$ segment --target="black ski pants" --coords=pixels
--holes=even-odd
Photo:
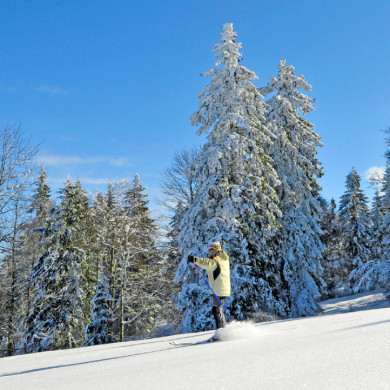
[[[212,294],[213,304],[212,309],[212,313],[214,317],[216,323],[216,327],[217,329],[222,328],[226,326],[226,320],[223,311],[223,307],[221,303],[222,302],[224,304],[226,297],[218,297],[219,301],[214,294],[213,296]]]

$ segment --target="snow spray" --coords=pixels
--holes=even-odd
[[[252,339],[256,337],[265,336],[264,329],[260,329],[252,322],[248,321],[242,322],[237,321],[233,321],[225,327],[217,330],[218,340],[224,341],[228,341],[248,338]]]

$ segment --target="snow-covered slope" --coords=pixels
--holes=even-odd
[[[352,311],[368,305],[372,308],[376,301],[382,307],[385,295],[378,292],[325,302],[326,313],[339,312],[338,314],[259,324],[232,324],[225,332],[226,341],[184,347],[172,346],[169,341],[196,341],[206,339],[212,332],[181,335],[143,341],[121,343],[69,350],[40,353],[0,359],[0,390],[17,389],[168,389],[314,389],[390,389],[390,307],[360,311]]]
[[[385,308],[390,306],[390,292],[378,290],[379,291],[374,291],[366,292],[354,295],[330,300],[326,301],[323,301],[321,305],[324,312],[323,314],[336,314],[376,309]]]

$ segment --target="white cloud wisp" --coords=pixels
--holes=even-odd
[[[37,157],[37,164],[43,164],[46,166],[53,166],[76,165],[88,165],[103,164],[107,164],[111,166],[118,167],[131,166],[126,157],[113,158],[107,157],[101,157],[85,158],[77,156],[46,155],[42,155]]]
[[[384,176],[385,172],[385,167],[380,167],[374,166],[370,168],[365,172],[365,178],[369,183],[377,185],[382,183],[383,181]]]

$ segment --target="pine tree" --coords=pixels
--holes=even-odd
[[[381,202],[383,217],[380,229],[382,233],[382,239],[381,243],[382,249],[382,260],[385,262],[390,262],[390,127],[385,132],[389,135],[385,138],[386,146],[386,150],[385,154],[386,162],[386,168],[384,177],[382,190],[383,196]]]
[[[90,213],[89,200],[85,191],[78,178],[74,183],[67,179],[64,187],[60,192],[60,199],[61,217],[65,224],[72,231],[72,245],[82,251],[85,257],[81,263],[81,274],[82,276],[80,288],[83,294],[83,301],[81,307],[83,316],[82,323],[88,321],[91,308],[91,302],[94,292],[95,282],[98,276],[95,263],[92,257],[92,244],[91,240],[94,233],[92,227],[92,223]]]
[[[105,196],[101,192],[97,192],[94,196],[91,206],[88,223],[90,227],[89,236],[89,248],[93,261],[91,265],[94,269],[93,275],[99,276],[99,264],[103,264],[106,268],[109,264],[104,264],[104,259],[107,257],[108,248],[104,243],[109,233],[108,230],[108,223],[110,212]]]
[[[121,245],[121,231],[124,231],[123,224],[124,223],[116,204],[116,199],[114,184],[110,181],[106,195],[104,195],[99,192],[95,194],[89,216],[89,247],[91,259],[90,264],[90,279],[99,275],[99,265],[103,266],[107,273],[109,293],[114,299],[109,303],[112,311],[116,308],[114,302],[117,296],[118,286],[118,255]],[[117,333],[119,329],[114,329],[118,324],[111,322],[109,324],[111,333]]]
[[[346,190],[342,196],[340,202],[341,235],[340,238],[343,257],[340,262],[344,284],[347,290],[350,286],[348,279],[351,272],[355,269],[362,266],[372,259],[371,242],[371,238],[373,234],[372,227],[372,222],[367,204],[368,200],[360,186],[360,177],[354,168],[353,168],[346,178]]]
[[[207,253],[209,242],[219,240],[230,256],[232,265],[232,296],[228,304],[234,317],[238,319],[248,318],[252,314],[264,311],[278,315],[285,315],[284,307],[272,289],[275,284],[274,265],[268,252],[268,244],[276,231],[276,218],[280,216],[277,196],[272,186],[280,184],[267,152],[272,135],[264,125],[266,106],[252,80],[257,78],[256,74],[239,64],[241,43],[236,43],[236,36],[232,23],[223,25],[220,44],[215,45],[216,67],[202,75],[213,79],[199,94],[199,109],[191,116],[192,124],[199,127],[197,134],[207,134],[208,140],[192,166],[197,185],[194,201],[186,211],[180,226],[181,232],[179,236],[180,250],[183,256],[176,275],[176,281],[184,281],[178,304],[185,313],[183,328],[188,331],[204,329],[213,327],[209,309],[209,291],[191,272],[186,262],[187,255]]]
[[[31,278],[35,294],[35,300],[25,322],[26,328],[22,348],[27,352],[35,352],[74,347],[82,342],[83,324],[83,307],[84,299],[82,267],[86,260],[85,252],[74,245],[76,238],[80,231],[80,227],[85,216],[82,200],[79,193],[78,186],[67,180],[64,188],[61,192],[61,203],[59,208],[53,216],[54,222],[47,228],[43,230],[45,243],[49,249],[41,256],[37,260],[32,271]]]
[[[337,286],[339,286],[341,282],[340,268],[340,264],[339,260],[341,255],[340,240],[340,226],[339,215],[337,211],[337,206],[335,200],[331,199],[330,205],[326,208],[322,222],[322,228],[323,234],[321,238],[325,248],[323,254],[322,265],[324,269],[323,277],[325,284],[323,291],[323,298],[326,299],[334,298],[337,294]]]
[[[116,198],[114,184],[110,181],[107,192],[105,197],[98,199],[97,206],[100,223],[97,230],[101,248],[100,251],[105,257],[104,266],[108,269],[110,290],[110,294],[115,298],[115,294],[117,271],[117,260],[115,255],[116,249],[120,246],[117,242],[118,233],[121,229],[120,228],[121,224],[118,220],[120,216],[121,212],[117,211]]]
[[[389,136],[385,138],[386,148],[385,156],[386,160],[386,168],[384,177],[381,186],[381,194],[376,196],[374,204],[374,227],[379,230],[374,236],[373,244],[378,247],[372,251],[374,259],[361,265],[351,273],[351,281],[355,283],[353,287],[355,292],[362,290],[369,290],[379,287],[388,288],[390,282],[390,127],[386,131]]]
[[[33,194],[29,212],[32,214],[37,226],[42,227],[47,220],[54,205],[51,199],[51,191],[46,181],[47,177],[46,171],[44,166],[42,166],[37,182],[36,188]]]
[[[29,259],[29,266],[26,268],[27,278],[34,265],[36,259],[44,253],[48,248],[44,246],[45,240],[41,240],[42,232],[52,223],[51,219],[55,206],[51,198],[51,190],[46,181],[47,177],[46,171],[44,166],[42,166],[36,183],[36,187],[33,193],[30,205],[28,211],[31,217],[26,226],[26,231],[24,241],[24,245],[23,256],[27,259]],[[26,314],[29,312],[32,302],[31,303],[32,286],[27,282],[25,294],[26,294],[25,301],[26,305],[25,310]]]
[[[127,274],[123,278],[123,300],[121,299],[123,314],[123,322],[125,326],[125,333],[130,336],[141,335],[147,335],[153,331],[161,318],[170,316],[173,310],[173,303],[170,297],[173,290],[168,279],[167,267],[157,246],[157,228],[155,220],[151,217],[145,188],[141,184],[138,173],[134,179],[123,200],[123,205],[125,216],[129,222],[129,227],[126,231],[126,251],[121,258],[121,270]]]
[[[281,181],[277,189],[280,200],[280,207],[283,214],[281,221],[282,226],[276,239],[275,251],[280,269],[283,290],[289,309],[289,316],[312,315],[319,311],[319,307],[316,301],[320,293],[318,287],[321,283],[321,267],[320,263],[322,246],[320,240],[321,229],[319,225],[322,208],[319,195],[320,189],[316,179],[322,175],[321,165],[316,157],[317,152],[316,148],[322,146],[318,135],[314,132],[312,124],[301,117],[300,112],[306,114],[313,110],[313,100],[298,91],[298,89],[311,90],[311,86],[305,81],[304,77],[295,75],[293,66],[287,66],[284,60],[279,63],[279,71],[276,78],[272,78],[266,87],[259,90],[262,94],[267,95],[276,92],[267,102],[269,109],[267,120],[269,124],[274,130],[276,137],[270,152],[274,166]]]
[[[269,124],[274,130],[276,137],[270,152],[274,166],[281,182],[277,189],[280,200],[280,207],[283,214],[281,221],[282,227],[278,235],[275,251],[281,270],[281,276],[285,298],[288,303],[290,316],[312,315],[319,312],[320,308],[316,301],[320,296],[322,266],[321,268],[322,251],[320,222],[322,207],[319,194],[321,189],[316,179],[323,175],[321,164],[316,157],[317,149],[322,146],[320,138],[313,129],[313,125],[301,116],[314,110],[312,104],[314,100],[297,90],[302,89],[310,92],[311,87],[302,76],[295,75],[293,66],[287,66],[285,61],[281,61],[278,68],[279,72],[275,78],[271,78],[267,86],[259,90],[263,95],[274,94],[267,102],[269,108],[267,119]]]
[[[60,192],[61,206],[61,216],[66,226],[78,231],[77,239],[81,242],[83,238],[80,234],[84,234],[84,228],[83,224],[87,219],[89,207],[88,203],[88,199],[82,186],[78,179],[74,184],[68,178],[64,187]]]
[[[385,261],[390,261],[390,165],[386,171],[385,194],[382,200],[383,209],[385,214],[384,214],[381,225],[382,237],[381,245],[382,249],[382,259]]]
[[[382,244],[383,236],[382,238],[383,226],[383,216],[382,197],[380,193],[379,189],[376,189],[372,207],[370,213],[372,220],[373,225],[372,226],[373,233],[372,238],[372,257],[375,259],[380,259],[382,256]]]
[[[4,257],[0,269],[1,280],[4,287],[4,294],[0,294],[4,300],[0,299],[0,308],[4,305],[4,310],[0,309],[3,315],[0,322],[7,328],[0,332],[0,338],[3,333],[7,342],[6,354],[11,357],[18,349],[21,326],[31,307],[31,285],[28,280],[29,274],[34,264],[32,259],[36,259],[44,250],[40,244],[40,236],[39,229],[45,225],[52,203],[50,199],[50,190],[46,183],[46,173],[43,166],[36,183],[37,187],[33,192],[32,201],[23,190],[8,203],[12,206],[12,212],[8,216],[8,224],[9,230],[6,241],[7,245],[3,246],[2,251]]]
[[[110,324],[111,329],[111,333],[121,341],[123,341],[124,334],[123,329],[123,313],[118,313],[119,301],[123,296],[122,292],[123,288],[123,277],[126,273],[121,267],[126,251],[126,235],[130,228],[130,223],[128,218],[126,218],[123,207],[123,199],[128,186],[127,181],[123,180],[117,183],[110,182],[108,188],[107,192],[104,196],[99,193],[95,194],[94,202],[91,209],[92,235],[93,239],[92,250],[92,255],[94,259],[95,269],[96,275],[98,271],[98,264],[102,264],[107,271],[108,282],[109,286],[109,293],[114,300],[110,303],[113,313],[113,320]]]
[[[110,335],[109,324],[113,319],[112,316],[112,311],[110,305],[113,299],[109,292],[108,278],[102,272],[99,277],[98,282],[95,288],[96,293],[92,300],[93,305],[91,323],[88,324],[86,328],[85,335],[86,341],[83,346],[89,346],[116,342],[115,338]]]
[[[34,303],[26,320],[26,332],[22,346],[27,353],[73,347],[76,346],[77,334],[77,325],[81,322],[82,314],[80,310],[82,294],[80,290],[81,264],[86,254],[77,248],[72,247],[70,230],[57,222],[47,231],[48,239],[56,242],[38,259],[31,276],[37,293]]]
[[[156,252],[155,243],[155,239],[157,228],[154,222],[150,216],[150,212],[148,208],[148,203],[147,196],[145,193],[146,188],[141,185],[139,175],[136,173],[133,183],[125,195],[123,202],[124,209],[131,222],[131,226],[133,233],[130,239],[134,248],[138,253],[134,259],[135,263],[145,261],[147,257],[153,256]]]
[[[388,288],[390,281],[390,200],[390,164],[386,169],[384,180],[382,188],[383,195],[375,200],[375,213],[380,217],[374,220],[374,226],[378,231],[374,230],[372,245],[372,260],[362,264],[352,271],[350,277],[353,287],[354,292],[358,292],[362,290],[371,290],[377,288]]]
[[[171,283],[167,280],[165,263],[161,256],[156,240],[157,227],[148,207],[146,188],[142,186],[138,174],[131,184],[126,180],[110,184],[106,195],[96,194],[91,213],[95,222],[94,233],[95,238],[93,254],[97,261],[103,264],[107,272],[109,287],[109,292],[113,299],[111,306],[113,313],[113,320],[110,331],[112,335],[120,341],[130,338],[147,336],[150,332],[154,332],[166,313],[168,317],[173,305],[170,301],[171,289]]]

